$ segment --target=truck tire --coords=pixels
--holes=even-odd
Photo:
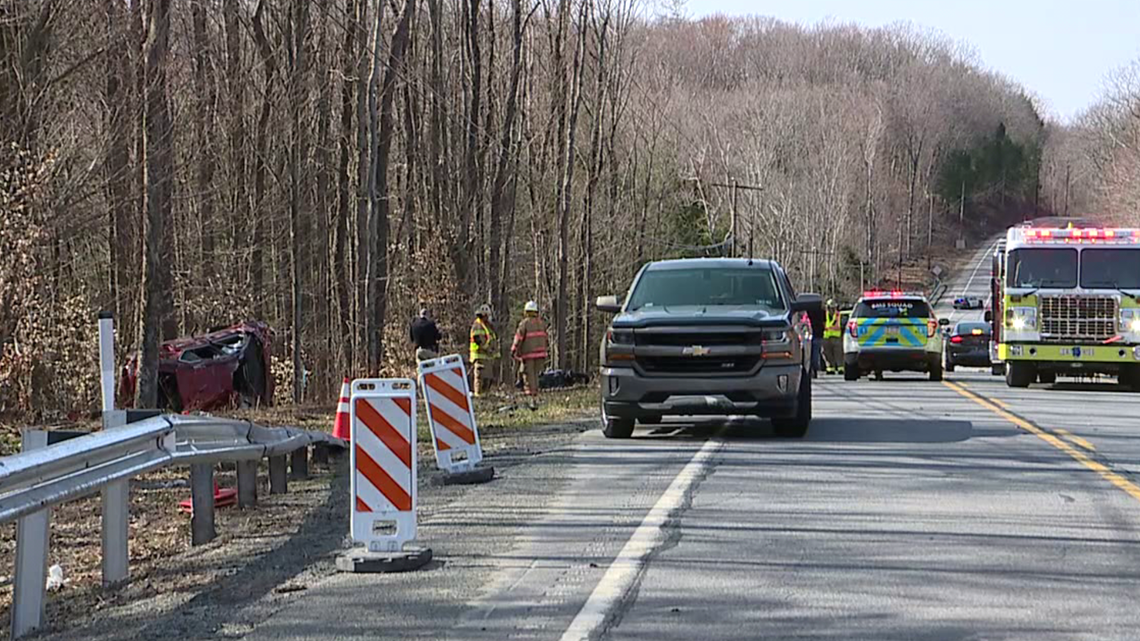
[[[850,362],[846,362],[844,365],[844,379],[847,381],[858,381],[860,377],[860,373],[857,364]]]
[[[631,438],[634,428],[634,421],[631,419],[605,418],[603,421],[603,433],[606,438],[615,439],[626,439]]]
[[[1031,363],[1012,361],[1006,364],[1005,376],[1007,385],[1012,388],[1028,388],[1036,379],[1036,369]]]
[[[800,386],[797,394],[796,411],[795,415],[790,417],[778,417],[772,419],[772,425],[777,436],[783,438],[801,438],[805,436],[812,418],[812,398],[810,377],[805,371],[801,376]]]
[[[939,382],[943,380],[943,369],[941,361],[936,361],[930,365],[929,378],[931,382]]]

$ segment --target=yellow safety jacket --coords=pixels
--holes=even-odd
[[[828,311],[826,315],[826,325],[823,337],[826,339],[833,338],[837,338],[841,337],[842,333],[839,322],[840,318],[838,311],[834,312]]]
[[[497,349],[497,336],[492,328],[482,319],[477,317],[472,326],[470,332],[470,360],[473,362],[480,360],[491,359],[495,358]]]

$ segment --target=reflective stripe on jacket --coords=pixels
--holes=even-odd
[[[838,338],[843,334],[839,325],[840,314],[837,311],[835,312],[828,311],[826,318],[826,325],[824,333],[824,338]]]
[[[470,360],[473,362],[478,360],[491,359],[496,356],[497,346],[495,345],[497,337],[493,329],[480,318],[476,318],[470,330]]]
[[[526,317],[520,323],[516,331],[511,351],[514,357],[521,360],[544,359],[548,356],[548,344],[546,327],[543,321],[537,317]]]

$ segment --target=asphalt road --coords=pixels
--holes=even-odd
[[[508,469],[492,484],[435,494],[421,521],[421,540],[435,550],[436,562],[422,571],[399,575],[330,575],[266,606],[258,624],[236,636],[261,641],[398,638],[403,639],[866,639],[871,640],[1140,639],[1140,493],[1140,396],[1120,391],[1114,384],[1037,386],[1013,391],[986,370],[958,370],[936,384],[919,375],[888,374],[885,381],[819,378],[815,387],[815,420],[805,440],[777,439],[763,421],[642,426],[629,441],[607,441],[594,429]],[[960,294],[987,295],[988,246],[953,281],[946,300]],[[958,320],[968,317],[939,305],[940,313]]]

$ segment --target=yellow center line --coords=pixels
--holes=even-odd
[[[1140,487],[1131,481],[1098,462],[1090,458],[1083,452],[1057,436],[1005,410],[990,400],[949,381],[943,381],[944,385],[977,404],[1024,430],[1036,436],[1050,445],[1062,451],[1088,469],[1094,472],[1135,499],[1140,500]]]
[[[1073,434],[1067,430],[1062,428],[1056,428],[1054,431],[1073,443],[1089,451],[1094,451],[1097,449],[1089,441],[1079,436]]]

